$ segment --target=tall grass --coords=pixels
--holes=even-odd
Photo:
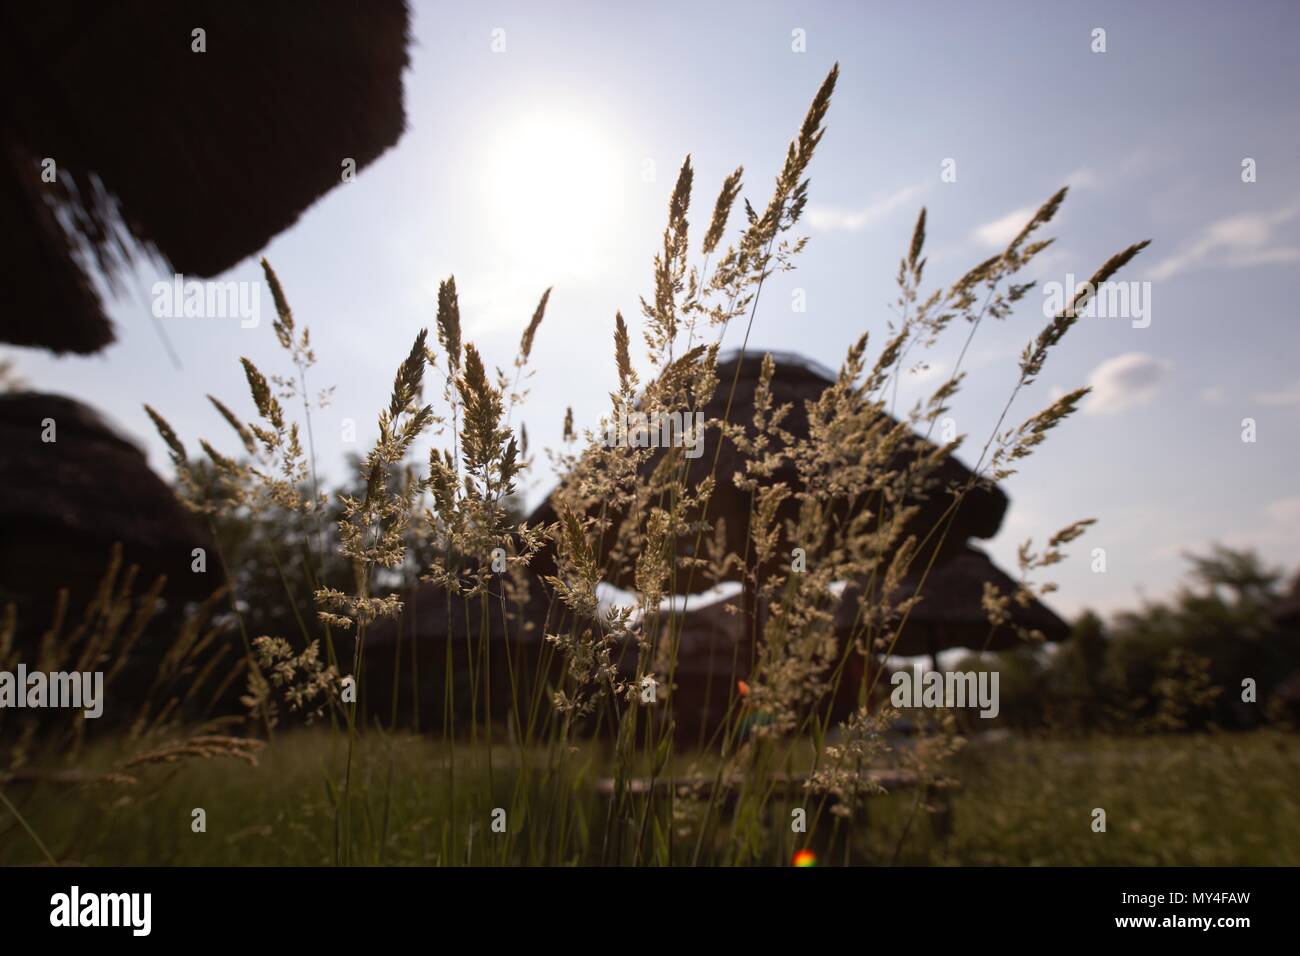
[[[835,382],[807,407],[806,435],[784,428],[792,409],[774,398],[772,357],[764,358],[752,421],[731,420],[741,368],[719,381],[719,341],[739,323],[744,354],[772,273],[793,269],[808,240],[797,235],[839,68],[819,87],[764,204],[744,199],[738,228],[731,221],[744,189],[742,168],[724,179],[698,250],[693,251],[689,218],[696,182],[689,156],[680,168],[642,313],[640,363],[633,361],[633,334],[621,312],[614,317],[610,417],[630,408],[689,415],[720,389],[727,397],[723,417],[709,422],[711,470],[696,481],[680,449],[607,447],[598,421],[565,448],[551,455],[561,474],[554,523],[530,528],[511,512],[518,480],[532,465],[525,432],[512,426],[549,298],[546,289],[523,334],[511,371],[494,374],[476,345],[463,337],[455,278],[439,286],[435,345],[422,329],[399,366],[364,464],[361,493],[339,497],[336,528],[323,526],[330,503],[317,482],[306,371],[317,361],[276,274],[263,263],[278,313],[274,327],[293,373],[271,377],[242,360],[257,417],[247,422],[213,398],[244,450],[233,457],[202,441],[206,461],[194,461],[162,416],[150,411],[169,446],[185,499],[201,515],[283,513],[295,531],[268,554],[288,587],[290,564],[305,573],[318,614],[287,635],[241,635],[250,733],[269,737],[288,710],[328,717],[320,784],[332,834],[327,858],[340,864],[418,859],[441,863],[774,864],[809,846],[855,861],[854,824],[881,786],[869,770],[903,764],[918,784],[912,813],[925,812],[961,742],[949,722],[927,727],[918,744],[891,755],[885,741],[894,715],[868,707],[881,667],[850,668],[853,656],[877,660],[894,649],[922,592],[903,593],[902,582],[916,564],[924,581],[968,496],[982,484],[1004,478],[1077,408],[1087,389],[1077,389],[1007,429],[1019,393],[1036,379],[1092,292],[1143,249],[1139,243],[1114,256],[1024,348],[996,428],[985,440],[970,479],[955,487],[938,487],[938,471],[963,442],[927,443],[967,376],[962,363],[981,326],[1007,319],[1032,286],[1020,274],[1052,241],[1039,237],[1065,200],[1064,188],[1043,203],[1009,245],[945,287],[925,288],[926,212],[922,210],[899,265],[897,307],[877,345],[865,333],[848,347]],[[451,630],[439,688],[430,687],[418,713],[436,715],[440,734],[421,746],[440,810],[418,833],[395,825],[411,795],[412,741],[398,743],[380,719],[363,720],[367,637],[378,620],[396,616],[421,581],[442,588]],[[742,615],[753,639],[746,680],[731,689],[724,720],[697,749],[677,742],[674,694],[682,618],[663,612],[664,599],[729,579],[743,582]],[[897,383],[930,349],[957,336],[961,343],[951,374],[925,401],[899,415]],[[987,596],[991,628],[1006,624],[1006,606],[1045,587],[1029,579],[1087,526],[1083,521],[1054,534],[1041,555],[1026,546],[1019,593]],[[711,506],[728,485],[748,501],[743,548],[732,550]],[[535,661],[516,656],[516,642],[493,640],[494,610],[507,630],[540,626],[545,642]],[[636,602],[610,609],[596,595],[601,581],[631,582]],[[918,535],[909,523],[931,496],[947,496],[941,519]],[[842,581],[855,581],[852,634],[836,633]],[[723,433],[743,457],[735,474],[721,473]],[[832,702],[847,693],[858,709],[835,727]],[[326,580],[329,548],[343,559],[347,574]],[[784,560],[793,545],[805,549],[806,572]],[[791,809],[806,809],[807,830],[791,830]],[[555,571],[538,576],[530,568],[544,551]],[[783,466],[794,467],[797,483],[774,480]],[[497,808],[506,812],[503,832],[490,828]],[[231,594],[231,613],[241,629],[239,594]],[[433,445],[422,465],[411,457],[427,441]]]

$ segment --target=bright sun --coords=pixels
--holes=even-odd
[[[601,252],[609,247],[623,204],[627,172],[607,139],[594,124],[569,115],[542,112],[529,114],[503,123],[501,133],[490,142],[484,181],[494,234],[506,265],[527,263],[528,271],[541,270],[551,281],[566,275],[591,276],[599,269]]]

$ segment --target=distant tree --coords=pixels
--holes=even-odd
[[[1000,671],[1001,724],[1025,729],[1043,727],[1066,732],[1169,732],[1215,726],[1226,729],[1254,727],[1287,709],[1285,680],[1300,671],[1300,633],[1290,633],[1277,622],[1282,599],[1282,574],[1266,566],[1255,552],[1215,546],[1206,554],[1190,554],[1188,580],[1169,599],[1116,615],[1108,625],[1094,612],[1086,611],[1074,623],[1069,641],[1054,647],[1026,647],[993,655],[970,655],[957,665],[959,669],[996,669]],[[1242,701],[1242,681],[1254,680],[1256,701]]]
[[[1240,687],[1243,678],[1255,679],[1261,700],[1300,664],[1293,647],[1279,637],[1272,615],[1280,596],[1280,573],[1265,567],[1256,553],[1215,545],[1207,556],[1187,555],[1191,563],[1190,584],[1180,588],[1170,601],[1151,603],[1140,610],[1119,615],[1114,622],[1109,675],[1123,690],[1123,704],[1135,717],[1154,718],[1162,700],[1169,700],[1172,679],[1199,685],[1203,682],[1222,691],[1212,704],[1202,693],[1194,698],[1200,703],[1182,717],[1191,725],[1252,726],[1264,720],[1264,707],[1241,701]]]

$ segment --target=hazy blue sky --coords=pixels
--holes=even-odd
[[[895,271],[920,205],[929,207],[930,281],[945,284],[998,248],[1034,207],[1064,183],[1074,188],[1052,231],[1060,239],[1032,275],[1044,282],[1086,277],[1107,255],[1140,238],[1153,244],[1121,278],[1150,282],[1150,326],[1138,329],[1127,318],[1082,318],[1011,414],[1017,423],[1048,402],[1054,391],[1093,382],[1098,396],[1006,484],[1013,505],[992,554],[1012,568],[1016,543],[1085,516],[1100,519],[1059,572],[1058,610],[1115,609],[1168,592],[1186,567],[1180,553],[1215,540],[1255,547],[1290,570],[1300,563],[1300,326],[1296,314],[1300,244],[1299,6],[1287,3],[897,3],[415,4],[413,62],[406,81],[408,131],[393,151],[323,200],[266,250],[320,354],[313,386],[337,385],[332,405],[315,422],[323,470],[342,475],[341,419],[358,421],[358,449],[370,442],[395,369],[419,327],[433,324],[438,280],[455,273],[467,334],[493,363],[506,367],[541,291],[556,286],[534,353],[532,393],[523,414],[537,457],[531,502],[552,484],[542,447],[557,445],[565,406],[573,405],[579,426],[593,426],[615,384],[610,341],[615,310],[636,321],[677,166],[688,151],[697,165],[695,223],[701,229],[723,176],[743,162],[747,196],[759,206],[820,79],[837,60],[842,74],[812,173],[812,204],[803,229],[812,238],[799,269],[766,288],[750,346],[799,351],[833,368],[864,328],[883,338]],[[149,290],[159,271],[144,265],[112,309],[120,341],[98,357],[55,359],[42,352],[6,350],[32,385],[90,400],[148,447],[153,465],[166,474],[166,460],[140,405],[153,403],[192,446],[202,435],[233,451],[230,433],[203,398],[209,391],[252,416],[238,359],[246,354],[268,372],[281,367],[265,296],[261,326],[244,330],[237,320],[164,319],[184,368],[174,368],[149,317]],[[1043,294],[1035,290],[1010,320],[983,328],[966,365],[970,375],[953,413],[975,456],[1014,382],[1017,353],[1045,322]],[[928,388],[952,365],[964,328],[938,346]],[[1090,548],[1107,548],[1107,573],[1090,571]],[[255,258],[224,278],[259,280]],[[1257,442],[1240,440],[1245,417],[1257,421]],[[1257,182],[1241,181],[1244,158],[1256,160]],[[956,182],[941,182],[942,162],[956,159]],[[806,32],[806,53],[792,52],[793,30]],[[1106,52],[1093,52],[1093,29],[1105,29]],[[805,290],[807,313],[793,312],[794,290]],[[491,52],[495,28],[504,30],[505,52]]]

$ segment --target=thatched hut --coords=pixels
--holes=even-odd
[[[306,14],[298,6],[198,0],[183,4],[157,0],[126,0],[109,4],[40,3],[0,14],[0,67],[7,96],[0,118],[0,218],[5,224],[0,253],[16,281],[0,284],[0,342],[78,353],[96,352],[115,338],[95,288],[76,260],[75,247],[85,243],[108,280],[136,244],[160,256],[174,272],[203,277],[219,274],[260,249],[343,179],[346,160],[359,172],[396,142],[403,130],[402,73],[407,65],[409,14],[404,0],[321,0]]]
[[[122,545],[124,563],[137,565],[136,589],[143,593],[160,574],[167,579],[162,595],[169,609],[176,611],[188,601],[205,599],[226,580],[210,536],[177,499],[169,486],[149,468],[142,450],[87,406],[68,397],[30,392],[0,393],[0,488],[0,605],[14,603],[18,609],[19,645],[32,644],[49,624],[59,588],[67,588],[72,610],[94,595],[116,542]],[[203,549],[204,571],[196,573],[194,549]]]
[[[934,558],[923,592],[931,597],[909,618],[908,631],[895,648],[898,654],[932,653],[954,647],[1000,649],[1012,638],[997,631],[991,636],[981,604],[985,581],[996,585],[1003,594],[1015,593],[1016,585],[981,552],[967,545],[970,539],[988,539],[997,533],[1009,504],[1005,493],[995,486],[976,483],[951,517],[948,535],[921,551],[901,591],[903,597],[916,592],[923,568]],[[721,438],[715,428],[706,430],[705,447],[712,450],[721,441],[716,472],[720,483],[706,515],[709,522],[725,521],[728,548],[736,554],[745,554],[751,503],[749,494],[737,490],[728,479],[743,467],[741,454],[729,438]],[[774,352],[773,403],[794,406],[782,426],[797,439],[808,436],[806,402],[814,401],[834,380],[834,374],[795,354]],[[719,359],[717,392],[703,403],[702,411],[709,419],[723,417],[733,378],[737,381],[729,420],[750,427],[763,355],[750,352],[742,357],[734,352]],[[934,474],[918,483],[907,503],[919,509],[906,528],[920,538],[943,520],[952,500],[944,489],[968,484],[973,476],[955,457],[948,456]],[[1036,602],[1015,611],[1015,623],[1028,629],[1038,628],[1054,641],[1064,639],[1069,629],[1057,616]],[[918,455],[928,453],[934,446],[917,435],[911,445],[893,455],[889,467],[905,471]],[[687,463],[687,485],[700,482],[713,467],[711,452]],[[558,516],[550,496],[527,519],[530,525],[554,522]],[[802,485],[799,473],[788,463],[772,478],[797,489]],[[601,560],[608,560],[617,527],[627,516],[612,515],[614,529],[603,534]],[[842,609],[847,616],[840,624],[850,630],[856,606],[854,589],[851,584]],[[536,573],[554,574],[554,554],[546,551],[533,561]],[[797,518],[797,503],[789,498],[777,512],[778,524]],[[683,538],[677,542],[678,555],[687,556],[695,541]],[[659,452],[642,469],[648,476],[663,455]],[[681,593],[686,592],[687,575],[676,578]],[[614,579],[610,582],[625,588],[630,582]],[[747,615],[762,610],[746,607]]]
[[[892,652],[901,655],[934,654],[954,646],[997,651],[1018,643],[1015,627],[1040,630],[1049,642],[1066,639],[1069,626],[1037,600],[1010,608],[1014,627],[991,628],[981,602],[987,582],[1006,594],[1014,594],[1017,584],[968,540],[995,535],[1009,503],[1004,493],[995,487],[977,486],[963,504],[921,590],[924,599],[912,610]],[[716,724],[733,697],[735,682],[748,676],[754,657],[753,634],[762,632],[753,616],[764,611],[747,604],[743,593],[732,599],[701,605],[696,598],[687,599],[685,615],[665,614],[661,626],[671,621],[680,635],[673,689],[678,732],[688,738]],[[440,695],[442,676],[437,663],[445,655],[450,632],[454,655],[457,640],[464,640],[463,607],[453,599],[453,627],[448,629],[447,595],[428,585],[418,590],[416,603],[396,624],[378,624],[367,639],[368,681],[393,683],[393,674],[377,665],[397,654],[399,641],[430,669],[422,680]],[[564,630],[563,608],[547,600],[545,588],[534,579],[529,603],[512,609],[509,641],[494,609],[491,654],[500,663],[511,653],[519,674],[538,676],[537,664],[546,655],[540,639],[543,630]],[[816,399],[833,380],[833,374],[795,355],[777,354],[773,386],[775,402],[795,405],[784,426],[796,437],[808,434],[805,401]],[[751,354],[720,359],[718,394],[710,397],[702,409],[707,417],[722,417],[732,378],[740,368],[730,421],[751,421],[762,355]],[[708,518],[725,517],[730,549],[744,551],[750,501],[723,479],[713,499]],[[972,475],[963,465],[949,457],[930,487],[939,491],[919,500],[920,512],[912,527],[925,531],[943,515],[950,501],[941,491],[949,484],[964,484]],[[855,584],[847,582],[836,625],[842,639],[851,636],[857,607]],[[740,467],[740,455],[728,439],[721,448],[717,475],[729,476]],[[549,548],[536,555],[529,570],[532,576],[556,573],[555,555]],[[552,522],[559,516],[549,495],[527,519],[529,526]],[[917,592],[927,560],[918,560],[900,589],[899,598]],[[712,465],[712,451],[691,463],[687,481],[699,481]],[[858,658],[844,684],[853,685],[867,663]],[[789,468],[775,479],[797,485],[800,476]],[[625,654],[622,668],[630,674],[636,658]],[[677,553],[687,555],[691,542],[680,541]],[[609,559],[609,533],[600,558]],[[912,454],[929,447],[918,438]],[[709,429],[705,448],[719,436]],[[401,713],[410,712],[411,703],[403,699]],[[792,506],[778,517],[794,518]],[[905,455],[893,464],[906,467]]]

